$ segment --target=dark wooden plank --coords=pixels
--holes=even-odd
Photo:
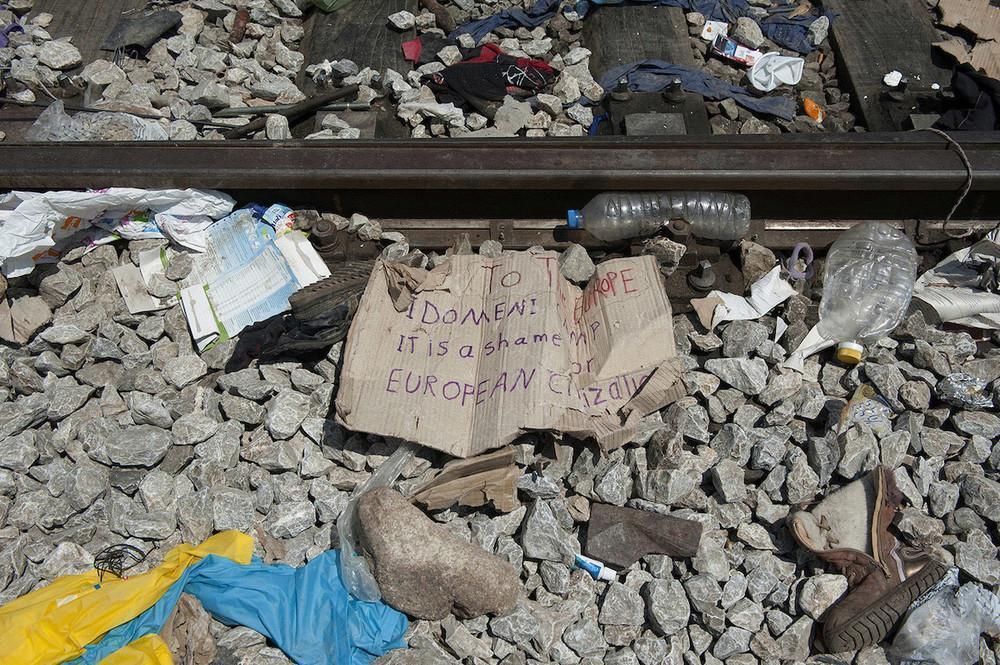
[[[32,15],[42,12],[52,13],[53,19],[47,30],[55,38],[70,36],[74,45],[80,50],[84,64],[100,59],[111,59],[112,53],[100,50],[99,46],[115,26],[125,12],[138,10],[146,6],[146,0],[37,0]]]
[[[584,44],[592,51],[591,64],[593,72],[597,78],[612,67],[640,60],[655,58],[681,65],[694,65],[684,13],[679,8],[648,5],[595,7],[584,22]]]
[[[587,18],[584,25],[583,42],[592,52],[590,63],[591,71],[597,80],[614,67],[646,59],[658,59],[683,66],[696,67],[690,44],[684,12],[679,8],[648,5],[598,6]],[[611,126],[615,134],[624,133],[624,116],[636,113],[682,113],[688,134],[711,134],[707,113],[701,96],[687,93],[682,103],[668,103],[659,94],[640,93],[623,102],[606,99],[605,104],[611,118]]]
[[[824,9],[840,13],[831,26],[832,39],[838,56],[839,76],[850,92],[858,115],[869,131],[888,131],[908,129],[910,113],[933,112],[938,109],[937,93],[930,87],[936,83],[944,88],[950,81],[950,69],[930,45],[940,39],[923,0],[823,0]],[[888,89],[883,82],[884,74],[896,69],[909,79],[906,97],[901,101],[889,100],[886,95]]]
[[[401,43],[417,36],[413,30],[402,34],[388,26],[387,18],[390,14],[404,10],[419,14],[416,0],[354,0],[343,9],[330,13],[314,10],[308,17],[305,24],[306,31],[301,46],[306,65],[318,63],[324,60],[351,59],[362,69],[366,67],[382,72],[390,68],[405,75],[412,67],[403,58]],[[374,103],[377,112],[377,137],[408,138],[411,133],[395,116],[390,104]],[[304,67],[299,77],[299,87],[308,94],[315,92],[315,85],[305,76]]]

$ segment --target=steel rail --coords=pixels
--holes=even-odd
[[[677,188],[725,188],[746,191],[901,191],[956,192],[967,179],[966,167],[943,138],[929,133],[912,132],[893,134],[871,134],[637,138],[446,140],[303,142],[207,142],[8,144],[1,147],[5,158],[0,165],[0,187],[44,188],[125,185],[148,187],[202,187],[247,189],[466,190],[579,190]],[[958,137],[974,169],[972,193],[1000,191],[1000,135],[967,133]]]

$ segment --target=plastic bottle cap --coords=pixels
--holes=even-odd
[[[575,229],[580,228],[580,221],[581,215],[579,210],[567,210],[567,223],[570,228]]]
[[[861,360],[864,346],[851,342],[842,342],[837,345],[836,358],[842,363],[851,365],[858,364]]]

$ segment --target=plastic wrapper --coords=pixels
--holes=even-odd
[[[969,410],[978,410],[991,409],[993,405],[992,399],[987,389],[987,382],[967,373],[959,372],[948,375],[937,384],[936,391],[938,398],[947,404]]]
[[[356,487],[343,513],[337,521],[337,528],[341,551],[340,562],[341,577],[346,588],[353,597],[366,602],[375,602],[381,599],[380,590],[362,551],[360,541],[361,529],[357,515],[357,505],[360,497],[369,490],[393,484],[414,455],[417,447],[414,443],[403,442],[392,455],[383,462],[367,481]]]
[[[118,238],[165,237],[157,229],[155,218],[160,212],[178,219],[195,219],[200,227],[206,218],[217,219],[231,213],[235,201],[224,193],[208,190],[186,189],[147,190],[132,188],[110,188],[90,191],[52,191],[41,193],[14,191],[0,197],[0,264],[5,275],[13,277],[30,273],[36,264],[58,261],[64,250],[76,246],[98,244]]]
[[[804,69],[804,62],[803,58],[783,56],[777,52],[768,52],[756,60],[748,77],[752,85],[758,90],[765,92],[769,92],[782,85],[797,85],[801,79]]]
[[[887,654],[893,665],[971,665],[980,662],[979,646],[980,636],[983,632],[994,634],[1000,633],[1000,597],[978,584],[966,584],[958,587],[958,569],[952,568],[946,576],[912,605]]]
[[[64,102],[57,100],[47,107],[39,116],[35,123],[25,132],[25,138],[30,141],[48,142],[69,141],[165,141],[170,139],[167,131],[156,121],[143,119],[126,113],[114,112],[81,112],[74,116],[69,116],[65,111]]]
[[[861,384],[842,411],[839,426],[839,434],[843,434],[855,424],[860,423],[865,424],[879,437],[887,435],[892,431],[891,419],[892,415],[892,409],[883,397],[869,384]]]

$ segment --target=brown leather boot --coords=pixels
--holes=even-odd
[[[853,482],[831,494],[809,511],[797,511],[788,517],[789,528],[798,542],[824,560],[838,567],[848,580],[848,592],[828,610],[824,621],[823,640],[830,653],[856,650],[881,642],[893,628],[915,599],[945,575],[947,568],[923,549],[904,546],[888,529],[903,498],[891,472],[883,467],[878,467],[865,477]]]

